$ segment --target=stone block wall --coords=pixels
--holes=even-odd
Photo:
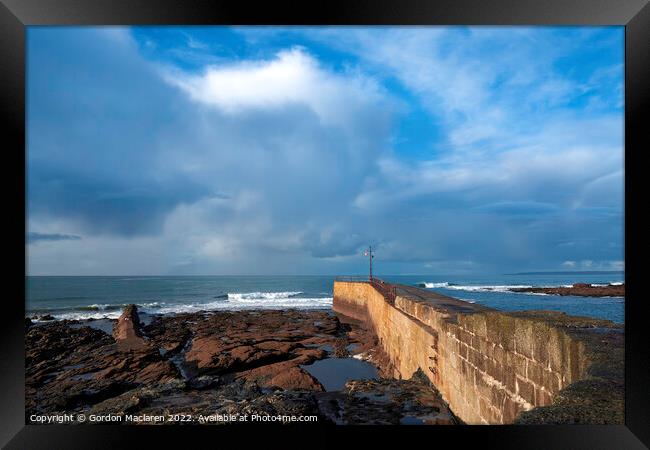
[[[588,364],[583,343],[570,336],[563,330],[543,321],[480,308],[476,312],[462,313],[433,306],[428,302],[398,295],[394,305],[389,304],[370,284],[361,282],[334,282],[334,310],[367,323],[373,328],[383,349],[391,360],[397,378],[410,378],[420,367],[441,393],[453,412],[467,424],[511,424],[519,413],[535,407],[549,405],[560,390],[584,376]]]

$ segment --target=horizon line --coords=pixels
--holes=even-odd
[[[25,274],[26,277],[247,277],[298,276],[363,276],[368,276],[368,273],[346,274],[342,274],[337,274],[149,274],[145,275],[141,274],[115,274],[111,275],[99,274],[84,275],[74,274],[58,275],[36,274]],[[624,269],[618,270],[604,270],[582,271],[555,271],[551,270],[547,271],[513,272],[506,273],[500,272],[484,272],[488,275],[524,275],[547,274],[564,274],[568,275],[573,274],[579,275],[584,274],[626,273]],[[375,274],[378,276],[455,276],[463,274],[428,274],[413,273],[409,274]]]

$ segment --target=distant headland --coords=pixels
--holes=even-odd
[[[617,274],[621,274],[625,272],[624,270],[611,270],[609,271],[536,271],[526,272],[508,273],[504,275],[598,275]]]

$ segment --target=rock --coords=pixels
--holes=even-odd
[[[139,371],[135,377],[136,382],[144,384],[150,384],[156,382],[161,382],[170,381],[176,378],[178,374],[177,370],[173,363],[167,360],[163,360],[159,361],[156,361],[149,364]]]
[[[321,391],[325,390],[322,384],[314,377],[303,369],[294,366],[285,371],[280,372],[268,381],[267,385],[273,387],[278,387],[285,390],[300,390]]]
[[[416,372],[412,378],[408,380],[385,379],[375,380],[354,380],[346,383],[346,390],[347,396],[344,400],[340,414],[345,424],[387,424],[450,425],[457,422],[438,391],[431,385],[423,374]]]
[[[33,323],[29,318],[25,318],[25,327],[28,328],[33,325]]]
[[[340,338],[334,341],[334,353],[337,358],[341,358],[349,356],[349,353],[347,348],[348,342],[349,341],[345,338]]]
[[[43,321],[51,321],[56,320],[54,319],[56,318],[49,314],[45,314],[38,317],[38,320]]]
[[[306,348],[318,345],[333,345],[340,331],[338,318],[318,312],[298,312],[290,311],[238,312],[238,320],[230,320],[232,313],[222,313],[203,318],[199,322],[185,358],[188,365],[195,367],[197,372],[203,374],[218,374],[240,372],[289,360],[295,360],[292,365],[296,366],[312,360],[325,357],[327,353],[317,348]]]
[[[520,288],[514,288],[508,289],[513,292],[530,293],[541,293],[550,295],[571,296],[602,297],[625,297],[625,284],[617,285],[596,286],[586,283],[576,283],[569,287],[542,287]]]
[[[182,316],[178,317],[164,317],[166,318],[157,317],[146,326],[142,328],[143,333],[160,348],[162,348],[169,357],[180,352],[191,337],[188,320],[192,320],[187,317]]]
[[[303,414],[319,414],[314,395],[323,393],[323,385],[300,366],[327,357],[329,347],[342,352],[347,343],[360,343],[366,334],[352,326],[342,326],[337,316],[317,311],[252,311],[197,313],[155,317],[146,327],[139,323],[136,306],[130,304],[113,327],[113,336],[80,323],[53,321],[26,328],[26,412],[39,414],[89,411],[155,413],[179,413],[194,414],[200,410],[207,415],[216,413]],[[177,367],[183,367],[187,380],[183,380]]]
[[[113,335],[118,345],[118,349],[122,351],[138,350],[147,346],[147,343],[142,336],[138,314],[136,305],[131,304],[126,307],[114,327]]]
[[[550,405],[535,408],[521,413],[515,420],[515,424],[555,425],[564,424],[614,425],[624,423],[624,383],[614,383],[600,379],[586,379],[572,384],[560,392],[557,399]]]
[[[78,411],[86,405],[96,404],[105,400],[119,395],[134,387],[131,385],[110,380],[92,381],[86,381],[64,380],[57,383],[51,383],[53,386],[47,385],[45,389],[40,389],[40,398],[38,402],[38,411],[50,412],[63,411]],[[27,412],[34,411],[35,405],[33,400],[27,400],[26,405]]]
[[[219,377],[213,376],[207,376],[203,376],[195,377],[187,383],[188,388],[200,390],[209,388],[214,386],[219,383]]]
[[[168,396],[182,396],[186,385],[182,380],[173,380],[158,384],[154,386],[145,386],[132,389],[119,395],[103,401],[93,406],[90,411],[91,414],[104,415],[110,414],[117,415],[122,415],[126,413],[136,413],[156,400]]]
[[[74,352],[78,352],[78,357],[89,356],[94,352],[103,347],[112,345],[114,341],[107,335],[101,331],[88,327],[72,328],[62,322],[56,321],[50,323],[29,327],[26,333],[26,353],[25,357],[26,371],[28,378],[32,373],[36,376],[41,372],[55,366],[59,362],[74,356]]]
[[[261,389],[254,383],[237,380],[214,389],[174,391],[166,392],[157,387],[144,391],[139,389],[125,397],[124,402],[128,405],[134,405],[133,396],[140,399],[135,407],[138,414],[160,415],[191,414],[195,416],[236,415],[253,414],[273,416],[283,416],[318,415],[319,412],[312,392],[302,391],[282,391],[270,392]],[[211,422],[216,425],[228,422]]]
[[[124,352],[119,350],[114,339],[102,331],[85,326],[79,327],[72,327],[64,321],[54,321],[26,328],[26,353],[25,357],[26,371],[26,410],[35,413],[51,413],[61,411],[77,411],[120,394],[139,385],[158,385],[178,378],[179,374],[174,364],[160,355],[155,347],[148,345],[138,350]]]
[[[106,415],[110,414],[117,415],[122,415],[134,412],[135,411],[151,401],[154,396],[150,391],[141,389],[134,389],[119,395],[105,400],[95,405],[91,408],[90,413],[96,415]]]

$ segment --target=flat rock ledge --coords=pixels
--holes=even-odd
[[[584,283],[576,283],[571,286],[549,287],[512,288],[509,291],[523,293],[538,293],[551,295],[570,296],[599,297],[625,297],[625,284],[595,285]]]

